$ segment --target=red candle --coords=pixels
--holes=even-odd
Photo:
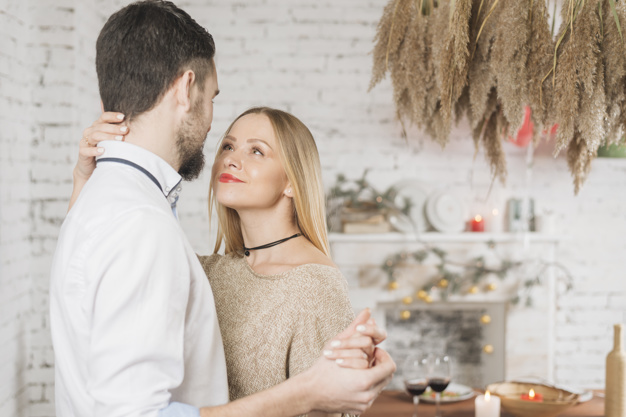
[[[471,231],[474,232],[484,232],[485,224],[484,220],[481,215],[477,215],[472,219],[471,224]]]
[[[521,397],[522,400],[538,402],[542,402],[543,400],[543,395],[539,393],[535,393],[535,391],[531,388],[528,394],[522,394]]]

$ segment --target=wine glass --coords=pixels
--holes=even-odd
[[[417,417],[419,400],[419,396],[424,393],[424,392],[428,386],[428,369],[427,358],[418,354],[414,354],[408,356],[404,363],[403,370],[403,378],[406,391],[412,396],[415,409],[413,417]]]
[[[435,417],[441,417],[440,408],[440,401],[441,393],[446,389],[450,382],[451,378],[451,373],[450,358],[446,355],[434,356],[429,359],[429,369],[428,378],[431,389],[435,392],[436,412]]]

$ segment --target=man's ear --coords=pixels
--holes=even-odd
[[[192,99],[191,101],[192,87],[194,86],[196,77],[195,78],[195,73],[191,70],[186,70],[175,82],[175,95],[176,101],[179,106],[182,106],[183,110],[187,112],[190,111],[191,107]]]
[[[101,113],[104,113],[104,107],[103,102],[104,101],[100,100]]]

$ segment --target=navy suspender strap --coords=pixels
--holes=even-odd
[[[159,190],[163,191],[161,186],[158,180],[148,171],[144,168],[139,165],[124,159],[116,158],[101,158],[97,160],[97,163],[102,162],[115,162],[127,165],[133,167],[137,169],[146,175],[149,179],[153,181],[155,185],[159,188]]]

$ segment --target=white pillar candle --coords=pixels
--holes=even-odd
[[[485,219],[486,225],[486,231],[490,233],[503,233],[503,217],[499,209],[493,208],[490,213],[489,212]]]
[[[500,398],[496,396],[491,396],[488,390],[484,395],[478,395],[475,400],[475,417],[500,417]]]

